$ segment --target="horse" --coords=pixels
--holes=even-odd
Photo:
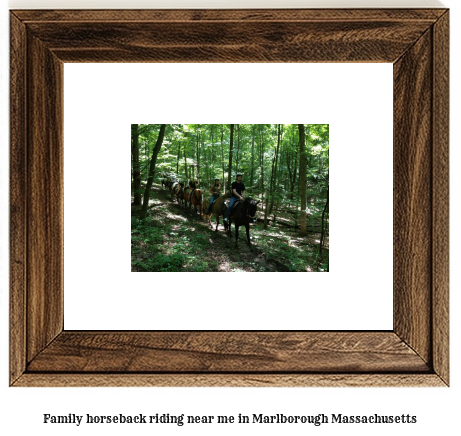
[[[211,219],[212,215],[215,215],[217,222],[215,230],[216,231],[218,230],[219,222],[219,216],[223,216],[228,207],[226,205],[224,201],[232,196],[232,194],[230,190],[223,195],[219,197],[215,202],[212,207],[211,212],[207,217],[206,213],[208,208],[209,200],[205,200],[202,206],[203,219],[209,221],[209,225],[212,226]],[[227,231],[227,224],[228,223],[224,222],[224,226]]]
[[[250,246],[251,250],[251,243],[249,233],[249,224],[256,221],[255,217],[257,209],[257,204],[261,201],[256,201],[249,197],[247,197],[242,201],[238,201],[229,213],[228,234],[231,238],[231,227],[232,221],[234,222],[236,235],[235,242],[237,246],[239,235],[238,231],[240,226],[244,225],[246,229],[247,242]]]
[[[184,182],[180,182],[179,185],[179,189],[176,193],[176,197],[178,202],[178,204],[182,205],[183,202],[185,202],[184,197]]]
[[[177,194],[179,191],[181,187],[179,182],[177,181],[173,181],[170,186],[169,188],[170,190],[172,202],[176,198]]]
[[[170,190],[172,185],[176,180],[175,176],[168,176],[162,180],[162,188],[163,186]]]
[[[202,210],[203,192],[201,189],[195,189],[194,193],[193,194],[191,199],[191,196],[192,190],[188,192],[186,191],[185,190],[184,199],[187,205],[189,201],[190,205],[194,205],[195,213],[197,213],[197,205],[199,214]]]
[[[185,202],[185,207],[189,201],[190,203],[190,197],[192,190],[193,189],[188,186],[185,186],[184,191],[183,197]]]

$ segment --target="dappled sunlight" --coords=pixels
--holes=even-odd
[[[170,220],[178,221],[183,222],[187,222],[188,220],[187,218],[181,215],[175,214],[171,212],[168,212],[167,217]]]
[[[329,241],[329,124],[131,124],[132,200],[139,204],[140,196],[150,196],[147,217],[141,206],[132,204],[132,271],[224,271],[228,272],[251,271],[328,271]],[[196,191],[206,203],[215,193],[230,199],[232,191],[236,197],[249,197],[258,201],[257,212],[236,215],[242,223],[256,215],[256,222],[251,223],[248,237],[243,226],[237,233],[234,223],[230,232],[224,231],[222,219],[218,230],[215,216],[210,224],[202,219],[200,204],[197,209],[184,204],[184,191],[190,192],[187,187]]]
[[[148,217],[143,221],[136,218],[138,209],[132,207],[132,271],[155,271],[159,272],[178,271],[205,272],[269,272],[284,271],[314,272],[326,270],[318,253],[318,248],[320,241],[320,233],[314,233],[308,228],[307,236],[301,236],[298,228],[291,226],[291,222],[297,223],[289,214],[278,213],[276,222],[271,215],[268,228],[264,229],[263,223],[259,221],[250,225],[250,237],[252,248],[247,245],[245,227],[239,229],[239,243],[235,244],[235,226],[232,226],[232,237],[224,230],[221,218],[219,228],[216,232],[216,220],[212,219],[211,225],[193,210],[171,201],[171,196],[168,191],[154,184],[151,191]],[[323,252],[328,256],[328,235],[324,242]],[[262,210],[259,215],[260,219],[265,215]]]
[[[153,205],[157,206],[163,204],[162,201],[158,200],[155,200],[151,198],[150,200],[149,198],[149,207],[153,206]]]

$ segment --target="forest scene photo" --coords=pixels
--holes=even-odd
[[[329,272],[329,124],[131,124],[131,272]]]

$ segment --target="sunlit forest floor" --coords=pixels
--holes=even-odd
[[[132,207],[131,242],[132,272],[287,272],[292,271],[305,272],[328,271],[328,237],[321,256],[317,253],[320,240],[320,233],[311,233],[301,238],[298,229],[273,225],[264,230],[262,221],[250,225],[250,235],[252,243],[252,249],[247,245],[245,228],[240,226],[238,247],[235,243],[235,227],[232,225],[232,237],[229,238],[223,226],[221,216],[218,231],[215,233],[216,221],[212,216],[212,227],[193,209],[185,208],[176,202],[172,202],[169,192],[158,185],[154,185],[152,189],[148,215],[144,222],[138,219],[139,207]],[[263,218],[263,212],[258,210],[257,216]]]

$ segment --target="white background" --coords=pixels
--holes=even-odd
[[[65,64],[65,150],[64,154],[65,192],[65,274],[65,329],[78,329],[249,330],[392,330],[392,209],[392,167],[393,75],[392,64],[330,64]],[[312,124],[330,123],[330,272],[321,274],[273,273],[244,274],[245,286],[204,286],[204,283],[231,281],[237,278],[215,273],[130,273],[130,232],[131,214],[129,206],[130,190],[130,122],[257,123],[293,123],[305,120]],[[275,83],[283,92],[270,92]]]
[[[450,389],[412,388],[325,388],[307,389],[264,388],[254,389],[232,388],[88,388],[74,389],[32,388],[14,389],[8,387],[8,224],[8,106],[1,105],[1,146],[1,241],[0,266],[2,275],[0,301],[1,332],[0,397],[3,401],[0,410],[0,427],[2,434],[67,435],[77,434],[92,435],[110,434],[114,435],[130,433],[143,435],[160,434],[233,434],[323,434],[386,435],[391,432],[396,435],[435,433],[454,435],[459,433],[460,425],[458,419],[460,394],[459,359],[460,328],[459,313],[459,275],[456,266],[461,260],[456,242],[459,238],[459,231],[455,224],[459,222],[460,175],[457,169],[460,163],[459,147],[451,147],[451,264],[451,385]],[[301,426],[222,426],[179,427],[173,426],[151,427],[128,427],[123,426],[83,427],[41,424],[43,413],[62,414],[117,414],[154,413],[217,415],[264,413],[307,414],[327,413],[361,414],[409,414],[418,416],[418,425],[370,426],[365,425],[309,427]],[[10,1],[11,8],[30,7],[142,7],[158,7],[162,2],[138,2],[106,1],[76,2]],[[451,78],[459,77],[460,6],[454,1],[445,1],[445,5],[451,7]],[[8,101],[8,63],[7,14],[6,5],[2,5],[1,26],[1,101]],[[453,79],[451,84],[452,104],[451,144],[458,144],[460,140],[459,119],[459,85]],[[329,7],[378,6],[408,6],[439,5],[435,2],[366,2],[337,1],[328,3]],[[320,2],[264,2],[264,7],[289,6],[318,6]],[[227,5],[231,3],[202,2],[193,4],[200,6]],[[246,2],[246,6],[262,6],[262,2]],[[169,7],[175,4],[184,6],[188,3],[168,2]]]

